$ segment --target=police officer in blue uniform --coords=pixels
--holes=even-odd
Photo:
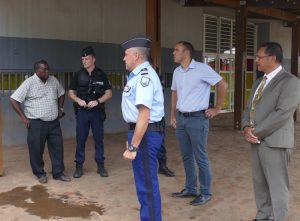
[[[105,159],[104,154],[103,135],[104,133],[103,124],[106,117],[104,103],[112,97],[112,89],[105,73],[101,69],[96,67],[95,64],[96,58],[95,53],[92,47],[88,47],[83,49],[81,54],[83,67],[75,74],[71,81],[68,95],[74,102],[74,106],[76,117],[76,138],[77,144],[75,157],[76,169],[73,175],[74,178],[80,178],[83,174],[83,164],[85,160],[85,144],[91,127],[95,144],[95,160],[98,166],[97,172],[99,173],[101,177],[107,177],[108,174],[104,166],[104,161]]]
[[[157,171],[157,154],[163,139],[163,129],[162,120],[164,116],[164,103],[163,92],[159,77],[148,61],[150,53],[150,40],[144,36],[137,36],[123,43],[122,46],[125,50],[124,60],[126,65],[126,69],[130,72],[126,86],[124,88],[122,96],[122,112],[124,120],[128,123],[129,128],[128,135],[128,141],[126,144],[126,149],[123,155],[125,159],[132,160],[132,164],[134,175],[138,199],[141,205],[140,212],[140,221],[161,221],[161,201],[158,178]]]

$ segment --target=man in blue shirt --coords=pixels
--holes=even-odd
[[[162,120],[164,116],[164,103],[163,92],[159,77],[148,61],[150,53],[150,40],[144,36],[138,36],[123,43],[122,46],[125,50],[124,60],[126,65],[126,69],[130,72],[126,86],[124,88],[122,96],[122,111],[124,120],[128,123],[129,128],[128,135],[128,141],[126,144],[126,149],[123,155],[125,159],[132,160],[132,164],[138,198],[141,205],[140,212],[140,217],[141,221],[161,221],[161,202],[157,172],[157,154],[163,139],[163,128]]]
[[[226,94],[227,84],[218,73],[215,72],[210,66],[196,61],[192,58],[194,49],[192,44],[188,42],[182,41],[176,44],[173,54],[175,63],[179,63],[181,65],[175,69],[173,75],[173,79],[171,88],[172,92],[171,114],[170,123],[176,130],[176,135],[179,141],[183,161],[186,175],[185,188],[180,192],[173,193],[172,197],[196,197],[190,204],[193,205],[201,205],[206,203],[210,200],[212,195],[211,190],[211,168],[207,151],[207,141],[209,126],[209,120],[217,115],[220,111],[223,105]],[[208,109],[209,103],[210,87],[216,84],[216,89],[217,97],[216,106]],[[197,184],[196,163],[199,169],[200,192],[197,196]]]

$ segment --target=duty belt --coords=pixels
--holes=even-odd
[[[158,121],[160,122],[149,123],[147,129],[149,131],[163,131],[163,121]],[[128,129],[131,130],[135,130],[136,124],[137,123],[129,123],[128,125]]]
[[[199,110],[201,111],[189,112],[182,112],[178,111],[179,115],[181,115],[185,117],[198,117],[202,115],[203,114],[205,114],[205,110]]]

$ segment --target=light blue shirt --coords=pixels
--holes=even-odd
[[[188,68],[185,70],[180,66],[175,69],[173,75],[173,79],[172,83],[171,90],[177,92],[177,101],[176,108],[181,112],[193,112],[207,109],[209,105],[210,88],[217,83],[222,80],[222,77],[217,73],[209,66],[200,62],[196,62],[193,58]]]
[[[127,83],[123,90],[121,107],[124,120],[128,123],[136,123],[138,116],[138,105],[143,105],[150,109],[150,122],[148,123],[159,122],[164,116],[164,102],[163,91],[158,75],[152,67],[149,62],[144,62],[135,68],[129,75]]]

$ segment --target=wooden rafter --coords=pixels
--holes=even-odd
[[[270,1],[262,0],[247,0],[247,6],[264,7],[272,7],[284,9],[294,9],[296,8],[300,9],[300,1],[294,0],[274,0]]]
[[[256,14],[263,15],[265,16],[274,18],[286,21],[291,21],[289,22],[297,21],[297,15],[296,15],[292,13],[287,12],[283,10],[272,8],[261,8],[249,6],[247,8],[249,12],[255,13]]]
[[[246,6],[247,10],[252,13],[265,16],[290,22],[297,21],[297,15],[288,11],[287,11],[280,9],[275,8],[273,4],[269,1],[264,0],[264,7],[261,6],[261,4],[248,4],[248,1],[232,0],[185,0],[185,5],[188,6],[208,6],[209,4],[213,5],[217,5],[231,8],[235,9],[239,9],[241,7],[241,3],[244,3],[244,6]],[[300,4],[300,3],[297,3],[297,5]]]
[[[160,72],[161,65],[160,64],[161,39],[160,26],[161,21],[160,20],[160,10],[161,5],[160,0],[146,0],[146,32],[147,36],[151,38],[152,42],[151,49],[151,54],[153,62],[153,65],[156,70],[156,71]]]

